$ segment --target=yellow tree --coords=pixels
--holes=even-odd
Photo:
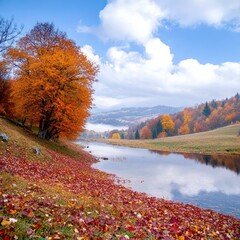
[[[88,116],[92,101],[92,85],[95,80],[98,70],[98,66],[89,61],[73,41],[67,39],[66,35],[55,28],[53,24],[43,23],[39,23],[32,29],[30,33],[18,41],[15,48],[11,48],[7,51],[6,55],[9,65],[14,66],[15,74],[12,90],[12,99],[14,103],[16,116],[26,118],[30,123],[38,124],[39,128],[38,136],[45,139],[60,138],[76,138],[83,127]]]
[[[163,115],[161,121],[163,130],[167,133],[170,134],[172,134],[173,131],[175,126],[173,121],[169,115],[168,114],[164,114],[166,115]]]
[[[121,139],[121,137],[119,133],[113,133],[112,138],[113,139]]]
[[[190,132],[190,130],[187,124],[182,125],[178,130],[178,133],[182,135],[189,134]]]
[[[189,112],[187,111],[189,110],[184,110],[184,115],[183,117],[184,121],[183,125],[179,128],[178,133],[183,135],[185,134],[189,134],[190,132],[189,124],[193,121],[192,117],[191,117]]]

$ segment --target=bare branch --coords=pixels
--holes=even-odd
[[[16,24],[13,23],[13,20],[15,19],[11,18],[10,20],[5,20],[4,18],[0,17],[0,53],[4,52],[7,49],[13,45],[14,41],[21,33],[23,29],[23,27],[22,25],[19,29]]]

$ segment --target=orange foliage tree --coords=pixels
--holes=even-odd
[[[141,139],[151,139],[152,135],[152,133],[150,129],[146,126],[144,126],[141,130],[140,137],[141,135]]]
[[[121,139],[121,137],[119,133],[113,133],[112,135],[112,139]]]
[[[169,134],[171,134],[173,131],[175,126],[173,121],[169,115],[168,114],[164,114],[166,115],[163,115],[161,120],[162,124],[162,127],[165,132]]]
[[[45,139],[59,138],[69,138],[73,139],[77,137],[80,131],[82,131],[86,119],[89,115],[89,111],[92,101],[92,85],[95,80],[98,70],[98,66],[89,61],[73,41],[67,39],[66,35],[55,28],[53,24],[45,23],[38,23],[27,35],[19,40],[14,48],[10,48],[6,54],[6,58],[10,67],[12,64],[15,75],[12,87],[12,97],[15,107],[15,115],[19,118],[24,118],[28,121],[39,126],[39,131],[38,136]]]
[[[178,129],[178,133],[183,135],[185,134],[189,134],[190,132],[189,124],[191,123],[193,119],[191,118],[190,114],[186,108],[184,111],[184,113],[183,118],[184,122],[182,126]]]
[[[187,124],[182,125],[178,130],[178,133],[182,135],[189,134],[190,132],[190,130]]]
[[[137,128],[143,127],[145,125],[151,130],[153,134],[153,139],[157,132],[157,137],[166,137],[167,135],[182,134],[194,133],[206,131],[231,124],[240,122],[240,94],[238,93],[233,97],[222,100],[213,100],[207,104],[203,103],[195,107],[190,107],[186,108],[182,111],[171,115],[171,117],[168,115],[161,115],[156,118],[144,123],[141,123]],[[161,120],[163,131],[163,133],[158,134],[157,129],[157,121]],[[206,109],[206,104],[210,109],[207,115],[202,113],[205,107]],[[129,130],[128,135],[129,137]]]

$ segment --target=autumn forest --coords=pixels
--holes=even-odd
[[[233,97],[222,100],[214,100],[199,105],[195,107],[190,107],[186,108],[182,111],[175,114],[169,115],[163,115],[134,127],[133,127],[128,130],[127,136],[131,139],[135,138],[136,139],[151,139],[177,135],[183,135],[191,133],[196,133],[206,131],[225,126],[230,124],[240,122],[240,96],[238,93]]]

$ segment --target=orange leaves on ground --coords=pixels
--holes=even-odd
[[[80,160],[72,157],[62,155],[53,151],[45,150],[51,157],[50,161],[34,161],[11,156],[10,153],[0,156],[1,171],[10,172],[12,176],[19,176],[27,180],[28,184],[25,190],[10,192],[10,188],[6,184],[1,184],[3,196],[2,207],[0,211],[4,211],[0,218],[0,223],[3,223],[0,229],[1,236],[14,235],[16,221],[26,219],[29,227],[24,233],[24,237],[29,238],[36,236],[66,239],[68,238],[77,239],[85,238],[100,239],[178,239],[182,240],[197,239],[238,239],[240,235],[240,223],[239,219],[216,213],[210,210],[204,210],[188,204],[183,204],[147,196],[130,190],[120,185],[115,185],[113,177],[92,168],[91,165],[94,161],[90,156],[83,152],[84,159]],[[63,204],[61,191],[69,195],[67,204]],[[20,182],[12,183],[8,182],[13,190]],[[48,193],[50,188],[54,188],[56,193],[54,196]],[[62,232],[55,229],[65,229],[66,232]],[[42,188],[42,186],[48,186],[47,190]],[[67,236],[67,232],[71,233],[71,237]]]

